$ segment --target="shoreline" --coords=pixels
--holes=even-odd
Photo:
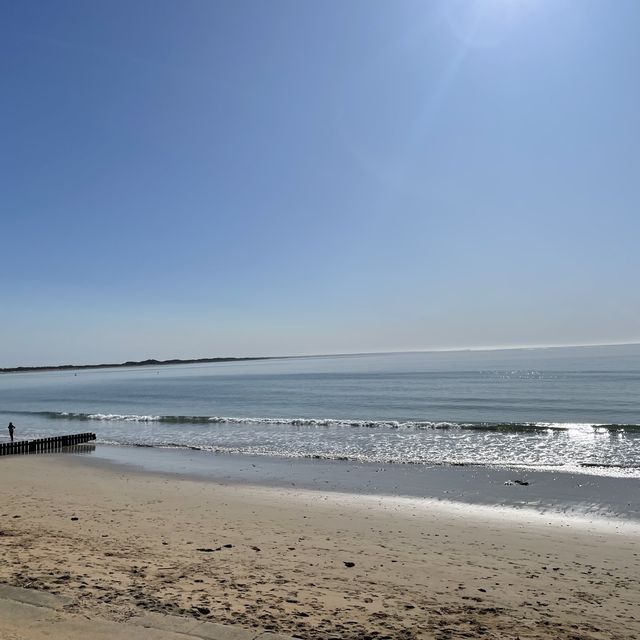
[[[107,364],[91,364],[77,365],[71,364],[0,367],[0,373],[15,373],[41,371],[73,370],[132,367],[203,363],[283,359],[330,358],[335,358],[359,356],[373,356],[405,354],[454,354],[523,351],[543,351],[569,349],[590,349],[640,346],[640,341],[624,342],[575,344],[483,346],[415,349],[403,350],[364,351],[341,353],[325,353],[290,355],[225,357],[182,359],[177,358],[162,360],[152,358],[139,361],[128,361],[123,363]]]
[[[386,464],[310,458],[284,458],[208,452],[186,449],[98,444],[87,448],[88,453],[78,462],[102,467],[154,473],[174,477],[232,485],[319,491],[323,492],[425,500],[481,507],[493,507],[597,520],[615,519],[621,523],[640,523],[640,499],[638,495],[638,478],[600,476],[568,471],[473,465],[418,465]]]
[[[109,363],[74,365],[76,364],[54,365],[28,366],[8,367],[0,368],[0,374],[28,373],[66,371],[79,371],[128,368],[131,369],[151,367],[159,367],[179,365],[229,363],[249,361],[268,360],[276,358],[265,356],[264,357],[256,356],[254,357],[224,357],[189,359],[174,359],[164,360],[148,359],[140,361],[129,361],[122,363]]]
[[[536,516],[510,509],[511,518],[495,510],[392,497],[345,495],[324,491],[220,483],[88,462],[90,456],[11,456],[1,461],[4,483],[13,490],[3,496],[0,543],[5,561],[0,567],[0,582],[70,597],[69,612],[118,622],[151,612],[284,633],[313,640],[330,637],[426,639],[467,636],[491,638],[622,638],[640,630],[635,613],[640,605],[640,564],[637,528],[608,529],[572,518]]]
[[[541,508],[539,500],[497,503],[484,500],[462,500],[460,496],[451,496],[451,489],[443,489],[446,497],[428,497],[397,492],[380,493],[378,487],[374,492],[358,491],[352,486],[349,491],[333,486],[308,486],[283,480],[266,482],[248,478],[242,481],[237,478],[215,476],[191,471],[163,470],[145,464],[139,459],[137,463],[115,461],[106,457],[93,459],[82,453],[77,465],[100,468],[113,473],[128,473],[154,478],[160,481],[196,482],[252,492],[267,498],[277,495],[280,499],[294,505],[312,504],[321,509],[326,505],[348,510],[365,506],[369,509],[388,510],[413,514],[423,512],[438,516],[460,519],[469,518],[489,523],[497,522],[519,528],[523,527],[543,529],[550,525],[556,527],[571,527],[580,532],[625,535],[640,539],[640,517],[623,517],[596,510],[579,510],[575,504],[557,503],[555,508]],[[245,456],[228,456],[220,453],[233,464]],[[509,468],[493,469],[503,474],[511,474]],[[322,461],[344,465],[346,461]],[[376,467],[383,472],[381,465],[363,465]],[[458,468],[451,468],[452,473],[458,473]],[[78,451],[68,455],[77,457]],[[435,472],[443,467],[434,467]],[[354,469],[346,469],[347,474]]]

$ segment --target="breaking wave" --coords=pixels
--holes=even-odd
[[[37,415],[54,420],[59,419],[85,421],[98,421],[140,423],[160,423],[176,425],[214,425],[218,424],[261,425],[308,427],[346,428],[440,430],[456,429],[461,430],[478,430],[508,432],[529,432],[553,430],[599,432],[640,431],[640,424],[533,422],[465,422],[435,421],[357,420],[322,418],[239,417],[213,416],[114,414],[108,413],[57,412],[41,411],[43,412],[22,412],[26,414]]]

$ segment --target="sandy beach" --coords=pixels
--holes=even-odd
[[[636,638],[640,632],[640,538],[638,524],[595,521],[433,501],[217,483],[94,464],[82,456],[15,456],[0,460],[3,489],[0,511],[1,583],[59,594],[69,598],[66,614],[122,622],[152,611],[278,632],[306,638]],[[0,621],[0,638],[13,637]]]

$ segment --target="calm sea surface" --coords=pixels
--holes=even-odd
[[[11,419],[17,427],[16,436],[27,438],[82,431],[96,431],[99,441],[124,445],[192,447],[208,451],[290,457],[312,457],[405,463],[470,463],[500,465],[560,466],[599,474],[640,476],[640,344],[615,347],[594,347],[467,352],[416,353],[301,358],[167,367],[0,375],[0,414],[6,425]],[[0,436],[5,441],[9,435],[3,426]]]

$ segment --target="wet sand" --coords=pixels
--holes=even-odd
[[[398,496],[453,501],[473,505],[499,505],[548,513],[640,521],[640,479],[633,477],[611,477],[593,474],[594,469],[562,470],[547,468],[514,468],[466,464],[456,465],[386,464],[337,460],[220,454],[177,448],[112,446],[100,444],[92,448],[90,462],[100,465],[127,465],[128,468],[209,480],[221,484],[245,484],[288,489],[292,488],[372,495]],[[624,473],[624,470],[596,469],[596,473]]]
[[[4,491],[0,503],[0,580],[11,585],[49,591],[69,597],[66,612],[120,622],[151,611],[272,630],[307,638],[635,638],[640,634],[640,530],[637,522],[594,519],[408,497],[364,495],[343,492],[216,482],[93,463],[87,456],[13,456],[0,460]]]

